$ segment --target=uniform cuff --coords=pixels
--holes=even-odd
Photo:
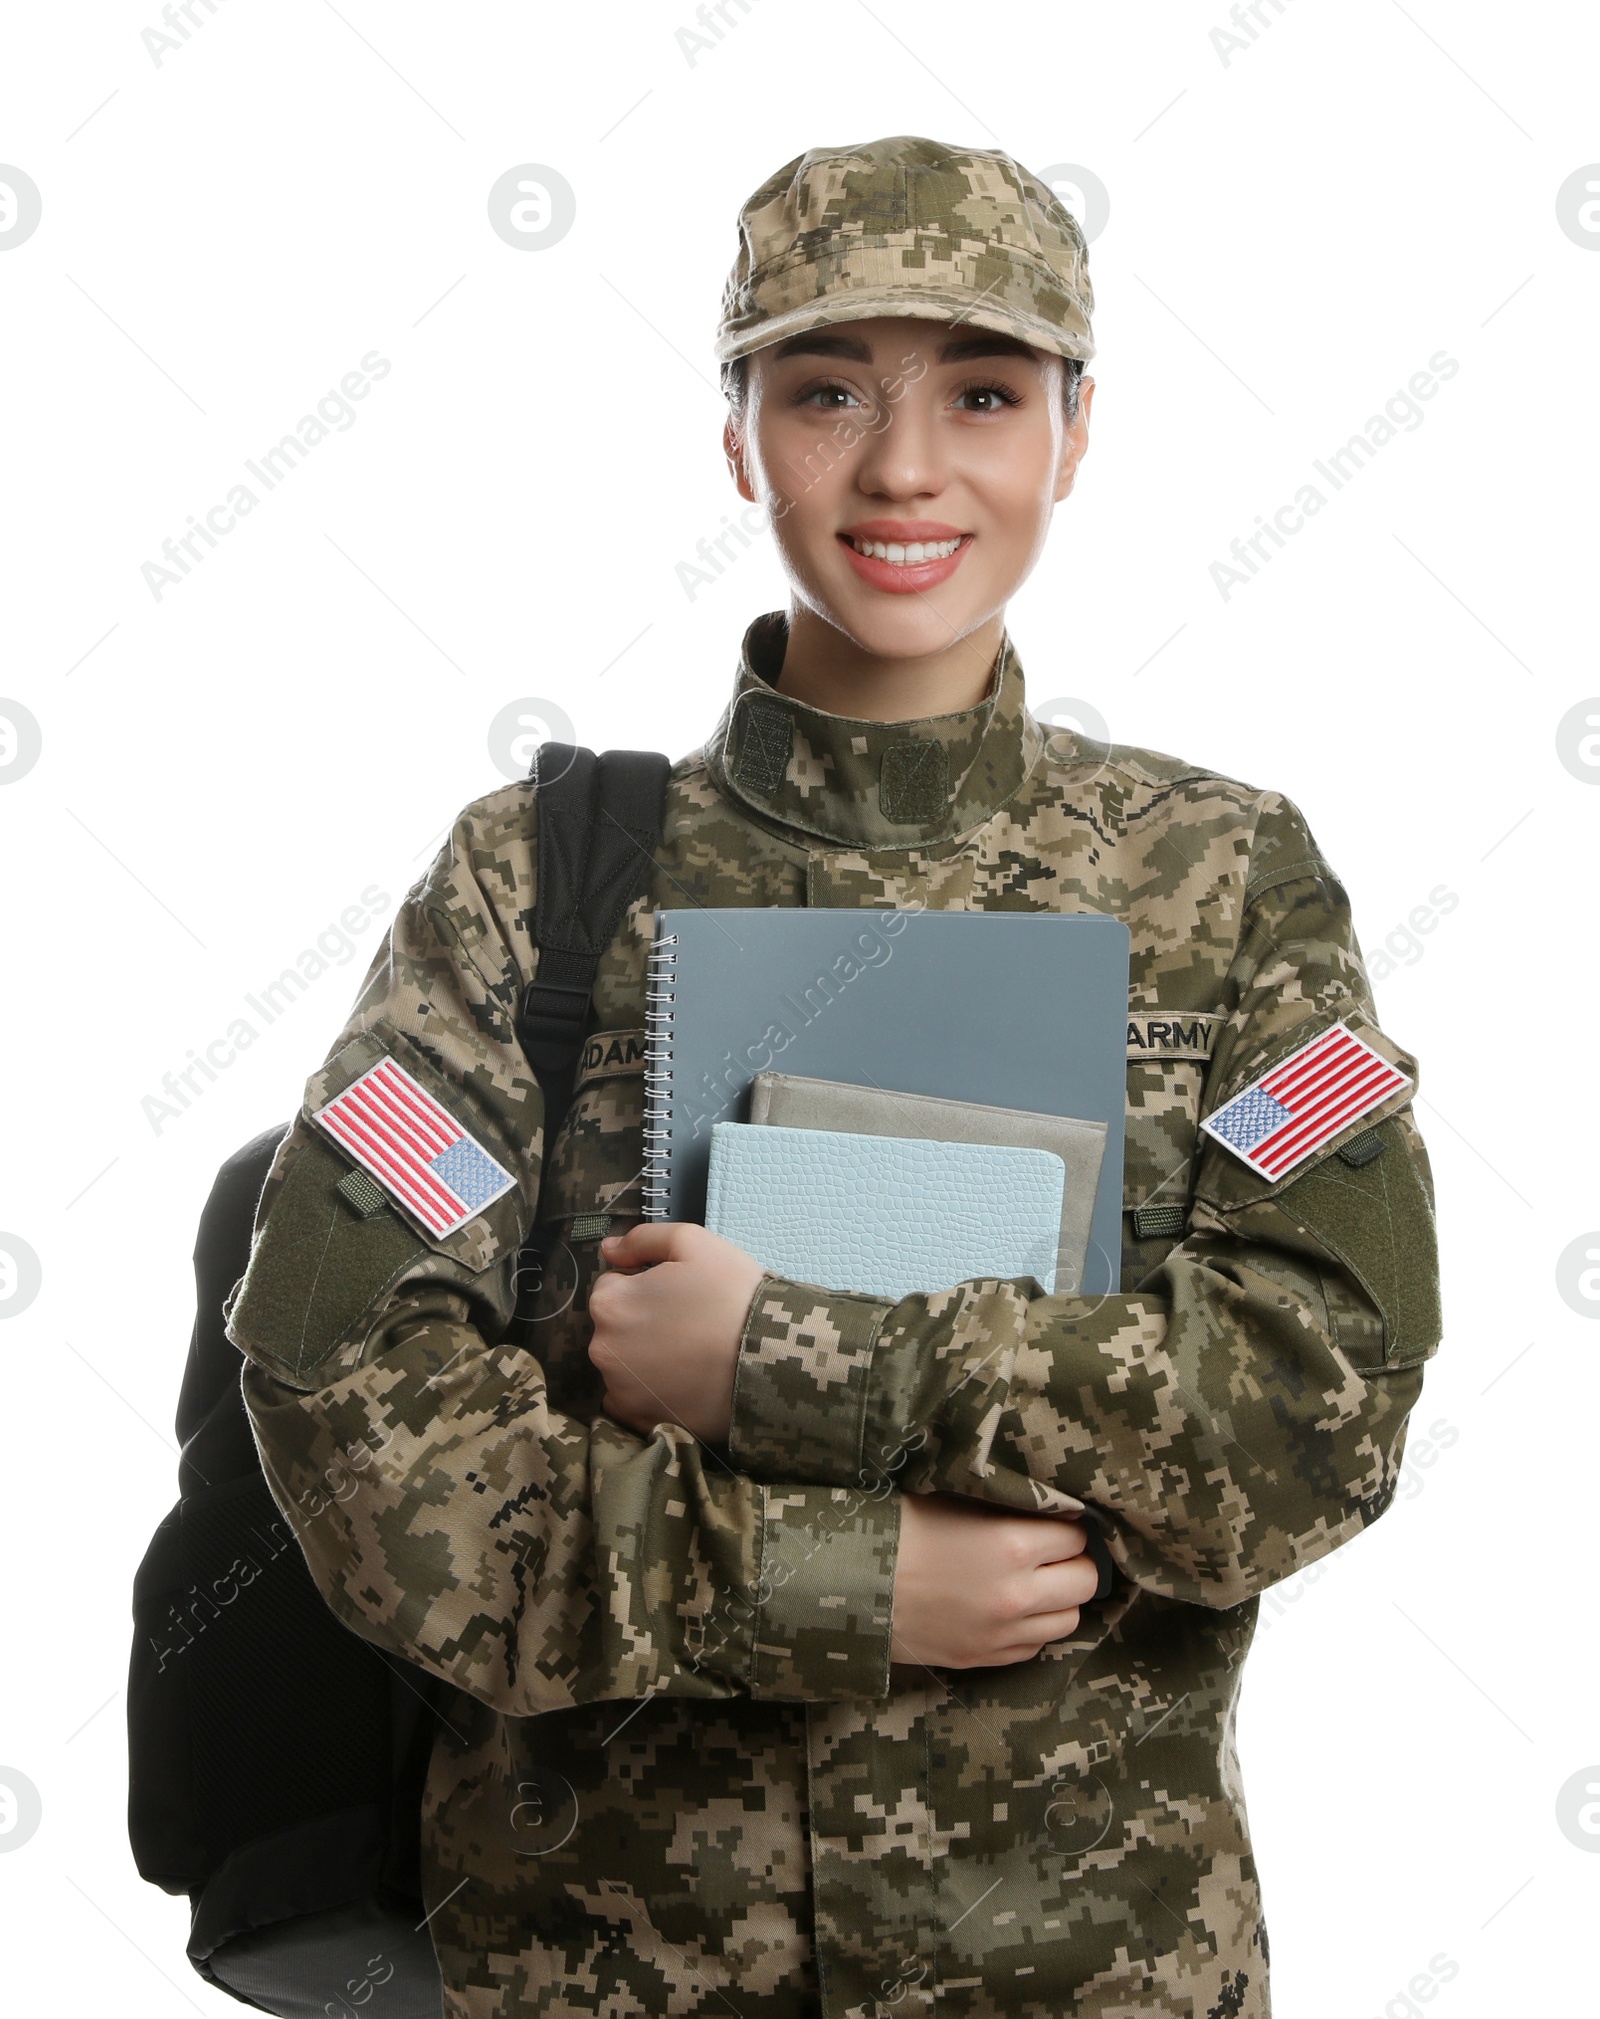
[[[750,1687],[754,1698],[802,1700],[881,1699],[888,1695],[893,1597],[899,1534],[900,1496],[883,1483],[877,1497],[854,1488],[763,1487],[762,1569],[758,1586]]]
[[[735,1466],[755,1478],[796,1479],[852,1488],[873,1482],[863,1475],[868,1380],[878,1329],[893,1304],[885,1300],[798,1283],[764,1274],[753,1297],[738,1351],[728,1447]]]

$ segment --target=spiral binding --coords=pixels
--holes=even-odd
[[[642,1195],[645,1219],[658,1220],[666,1216],[669,1187],[673,1068],[673,1028],[678,934],[664,933],[657,936],[647,956],[645,1025],[644,1100]]]

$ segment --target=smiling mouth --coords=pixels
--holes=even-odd
[[[968,535],[960,535],[950,539],[905,543],[863,539],[848,535],[840,535],[842,539],[859,555],[895,566],[913,567],[948,558],[956,553]]]

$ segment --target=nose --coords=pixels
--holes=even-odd
[[[857,486],[866,494],[899,502],[938,496],[948,479],[939,432],[928,399],[918,397],[918,388],[904,385],[895,399],[885,397],[873,415],[856,471]]]

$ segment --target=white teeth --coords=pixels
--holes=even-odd
[[[912,542],[907,544],[866,540],[852,537],[851,544],[858,553],[896,565],[909,566],[949,557],[955,553],[961,544],[960,537],[942,541]]]

